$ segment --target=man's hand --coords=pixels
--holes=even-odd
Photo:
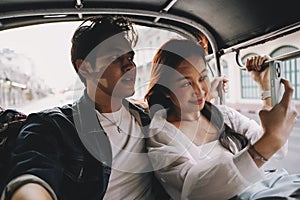
[[[16,190],[11,199],[12,200],[53,200],[51,196],[47,190],[42,186],[38,184],[34,183],[27,183]]]

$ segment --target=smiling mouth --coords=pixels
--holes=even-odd
[[[204,100],[202,99],[197,99],[199,100],[191,101],[191,103],[197,105],[201,105],[202,104]]]

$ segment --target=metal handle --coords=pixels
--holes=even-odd
[[[263,64],[262,67],[261,71],[263,71],[269,64],[271,62],[275,60],[279,60],[281,61],[288,60],[288,59],[300,57],[300,50],[297,50],[281,55],[275,57],[270,59]],[[236,62],[240,68],[242,70],[246,70],[246,68],[244,64],[242,62],[240,56],[240,50],[237,50],[236,53]]]

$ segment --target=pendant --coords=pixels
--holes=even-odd
[[[117,131],[120,133],[121,133],[121,129],[118,125],[117,127]]]

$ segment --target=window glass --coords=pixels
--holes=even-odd
[[[299,75],[300,71],[299,58],[293,58],[283,61],[282,65],[283,67],[284,77],[285,77],[290,80],[295,90],[293,95],[293,99],[296,100],[300,100],[300,96],[299,91],[300,85],[298,79],[300,79]],[[281,55],[298,50],[298,48],[294,46],[288,45],[283,45],[285,46],[281,46],[273,51],[270,55],[272,57],[280,56]]]
[[[259,89],[257,85],[254,81],[245,70],[240,70],[241,82],[241,98],[250,99],[258,99],[260,98]],[[253,53],[249,53],[242,57],[242,62],[245,66],[246,60],[248,58],[256,55],[258,54]]]
[[[81,22],[63,22],[59,23],[52,23],[18,28],[0,31],[0,106],[7,108],[16,108],[26,113],[38,111],[42,109],[65,104],[73,101],[74,90],[81,92],[82,88],[82,84],[78,84],[77,76],[70,59],[71,38],[75,30]],[[136,26],[139,36],[138,43],[134,49],[136,53],[134,60],[137,66],[137,72],[136,91],[134,98],[138,99],[142,98],[146,90],[149,79],[152,58],[155,52],[163,43],[171,38],[182,38],[177,33],[149,27]]]
[[[228,92],[229,94],[226,99],[225,104],[235,109],[247,117],[260,123],[258,112],[262,109],[262,102],[260,98],[260,90],[256,84],[245,70],[241,70],[236,61],[236,53],[231,53],[220,57],[228,63],[228,73],[229,83],[228,81],[229,88]],[[288,79],[294,88],[293,102],[298,112],[298,119],[295,124],[288,143],[288,155],[283,159],[273,159],[262,167],[266,169],[276,169],[285,168],[290,173],[299,173],[300,160],[296,159],[300,150],[299,144],[300,140],[298,136],[300,129],[300,123],[299,119],[300,113],[300,101],[299,97],[300,93],[300,57],[290,58],[283,61],[284,78]],[[300,31],[287,35],[268,42],[244,49],[242,49],[240,53],[243,64],[245,64],[246,58],[256,55],[265,55],[272,58],[300,49]]]

